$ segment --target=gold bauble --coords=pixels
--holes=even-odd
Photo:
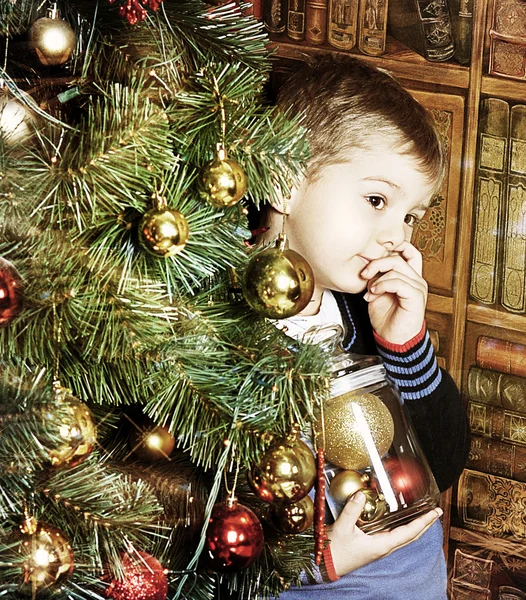
[[[314,276],[311,268],[307,261],[298,253],[286,247],[282,240],[278,240],[276,247],[267,248],[253,256],[249,261],[244,274],[243,290],[244,296],[247,302],[255,312],[264,317],[275,319],[287,318],[296,315],[306,307],[311,299],[314,289]]]
[[[21,587],[23,591],[33,595],[37,592],[41,592],[62,582],[70,576],[74,569],[74,555],[69,541],[63,532],[47,523],[39,522],[32,517],[27,519],[25,524],[21,528],[21,534],[18,552],[22,560],[23,579]]]
[[[8,145],[13,145],[25,142],[33,133],[33,129],[31,125],[34,119],[30,109],[22,102],[15,99],[6,92],[0,92],[0,123],[1,135]]]
[[[96,442],[96,430],[91,412],[85,404],[64,388],[58,388],[55,406],[56,410],[50,410],[46,415],[46,419],[53,422],[53,425],[57,427],[62,444],[53,449],[49,453],[52,465],[57,467],[66,466],[76,466],[85,460],[90,454]]]
[[[153,422],[145,421],[144,425],[134,423],[129,442],[132,451],[140,458],[154,461],[168,458],[175,446],[175,439],[170,433],[166,427],[160,426],[156,426]]]
[[[273,504],[270,509],[270,513],[273,524],[281,531],[288,534],[298,534],[304,532],[312,525],[314,517],[314,505],[312,499],[307,495],[296,503],[288,504]]]
[[[316,462],[312,452],[305,442],[290,436],[286,438],[281,438],[272,443],[260,461],[254,465],[248,475],[249,483],[261,500],[269,502],[295,503],[305,497],[313,486],[316,476]]]
[[[357,491],[368,487],[370,480],[369,475],[352,470],[342,470],[331,480],[329,488],[331,497],[337,502],[343,504]]]
[[[365,496],[365,502],[364,507],[357,521],[357,525],[364,525],[378,519],[384,515],[387,509],[387,505],[384,496],[371,489],[362,489],[361,491]]]
[[[29,31],[29,40],[36,53],[39,60],[44,66],[60,65],[65,63],[70,57],[76,45],[76,36],[74,31],[70,25],[65,21],[59,18],[42,17],[33,23]]]
[[[385,455],[392,443],[394,435],[394,422],[389,410],[378,396],[371,393],[347,392],[330,400],[324,408],[324,430],[320,419],[315,426],[316,430],[321,439],[325,440],[325,456],[328,461],[344,469],[360,470],[372,464],[366,441],[370,436],[366,435],[368,429],[376,450],[380,456]],[[357,418],[357,414],[363,415],[365,424]]]
[[[242,168],[236,161],[226,158],[222,159],[221,153],[212,161],[201,168],[198,178],[198,184],[200,196],[213,207],[218,208],[224,208],[233,206],[242,198],[246,191],[247,185],[246,176]]]
[[[155,256],[166,257],[174,256],[183,250],[187,242],[189,234],[189,230],[188,223],[184,215],[177,211],[166,207],[157,207],[148,211],[142,218],[139,225],[139,239],[141,244],[144,248]]]

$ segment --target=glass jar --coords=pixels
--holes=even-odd
[[[408,522],[438,505],[440,494],[433,475],[415,434],[397,388],[387,375],[386,370],[379,356],[364,356],[345,352],[341,345],[343,329],[337,324],[308,331],[304,341],[317,343],[332,354],[332,377],[329,398],[324,402],[314,428],[317,446],[324,448],[326,461],[327,503],[333,518],[337,518],[349,498],[360,489],[366,496],[365,506],[358,521],[358,527],[369,533],[391,528]]]

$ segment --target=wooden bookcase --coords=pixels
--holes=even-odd
[[[436,263],[426,259],[430,289],[427,317],[429,327],[438,330],[440,341],[439,356],[464,393],[469,367],[475,364],[475,346],[478,335],[485,335],[526,345],[526,315],[519,315],[482,305],[469,297],[474,221],[474,199],[479,119],[482,97],[487,96],[502,98],[513,103],[526,103],[526,81],[489,75],[489,31],[493,18],[493,0],[474,0],[471,63],[465,67],[452,60],[442,63],[430,62],[395,40],[388,37],[386,54],[378,57],[365,56],[356,50],[350,50],[364,61],[384,68],[391,72],[427,106],[444,110],[451,115],[450,134],[451,148],[449,182],[445,204],[445,230],[441,245],[441,257]],[[459,544],[473,544],[479,548],[494,548],[493,553],[526,558],[526,537],[523,543],[511,540],[502,540],[455,525],[456,493],[454,488],[443,495],[445,546],[450,568],[453,569],[454,551]],[[292,61],[301,61],[312,55],[343,52],[327,44],[313,46],[305,42],[292,41],[285,34],[271,35],[271,47],[275,53],[275,70],[278,71]],[[442,280],[438,281],[435,276],[437,271],[441,272]]]

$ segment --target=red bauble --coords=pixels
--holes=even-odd
[[[206,535],[205,548],[205,559],[208,566],[217,571],[236,571],[246,568],[256,560],[262,551],[264,543],[263,529],[257,517],[252,510],[237,503],[237,499],[229,499],[228,504],[216,504],[212,510]]]
[[[23,300],[22,295],[22,282],[18,272],[12,263],[0,257],[0,327],[9,325],[14,318],[19,314],[22,307]]]
[[[106,592],[106,596],[115,600],[166,600],[168,589],[168,585],[166,575],[163,567],[156,558],[144,552],[141,551],[132,553],[134,555],[126,554],[122,560],[124,576],[122,580],[113,580],[108,588]]]
[[[394,492],[399,499],[405,504],[410,505],[425,495],[429,485],[429,477],[421,464],[417,459],[410,457],[389,457],[383,461],[384,466]]]

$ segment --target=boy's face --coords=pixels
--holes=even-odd
[[[348,163],[332,165],[323,168],[314,182],[305,181],[291,198],[286,230],[290,248],[300,253],[311,265],[315,276],[317,297],[325,289],[354,293],[362,292],[366,287],[366,281],[360,274],[371,260],[385,257],[405,240],[410,240],[414,227],[423,216],[431,199],[433,184],[418,168],[417,161],[411,156],[387,148],[363,152],[356,152]]]

